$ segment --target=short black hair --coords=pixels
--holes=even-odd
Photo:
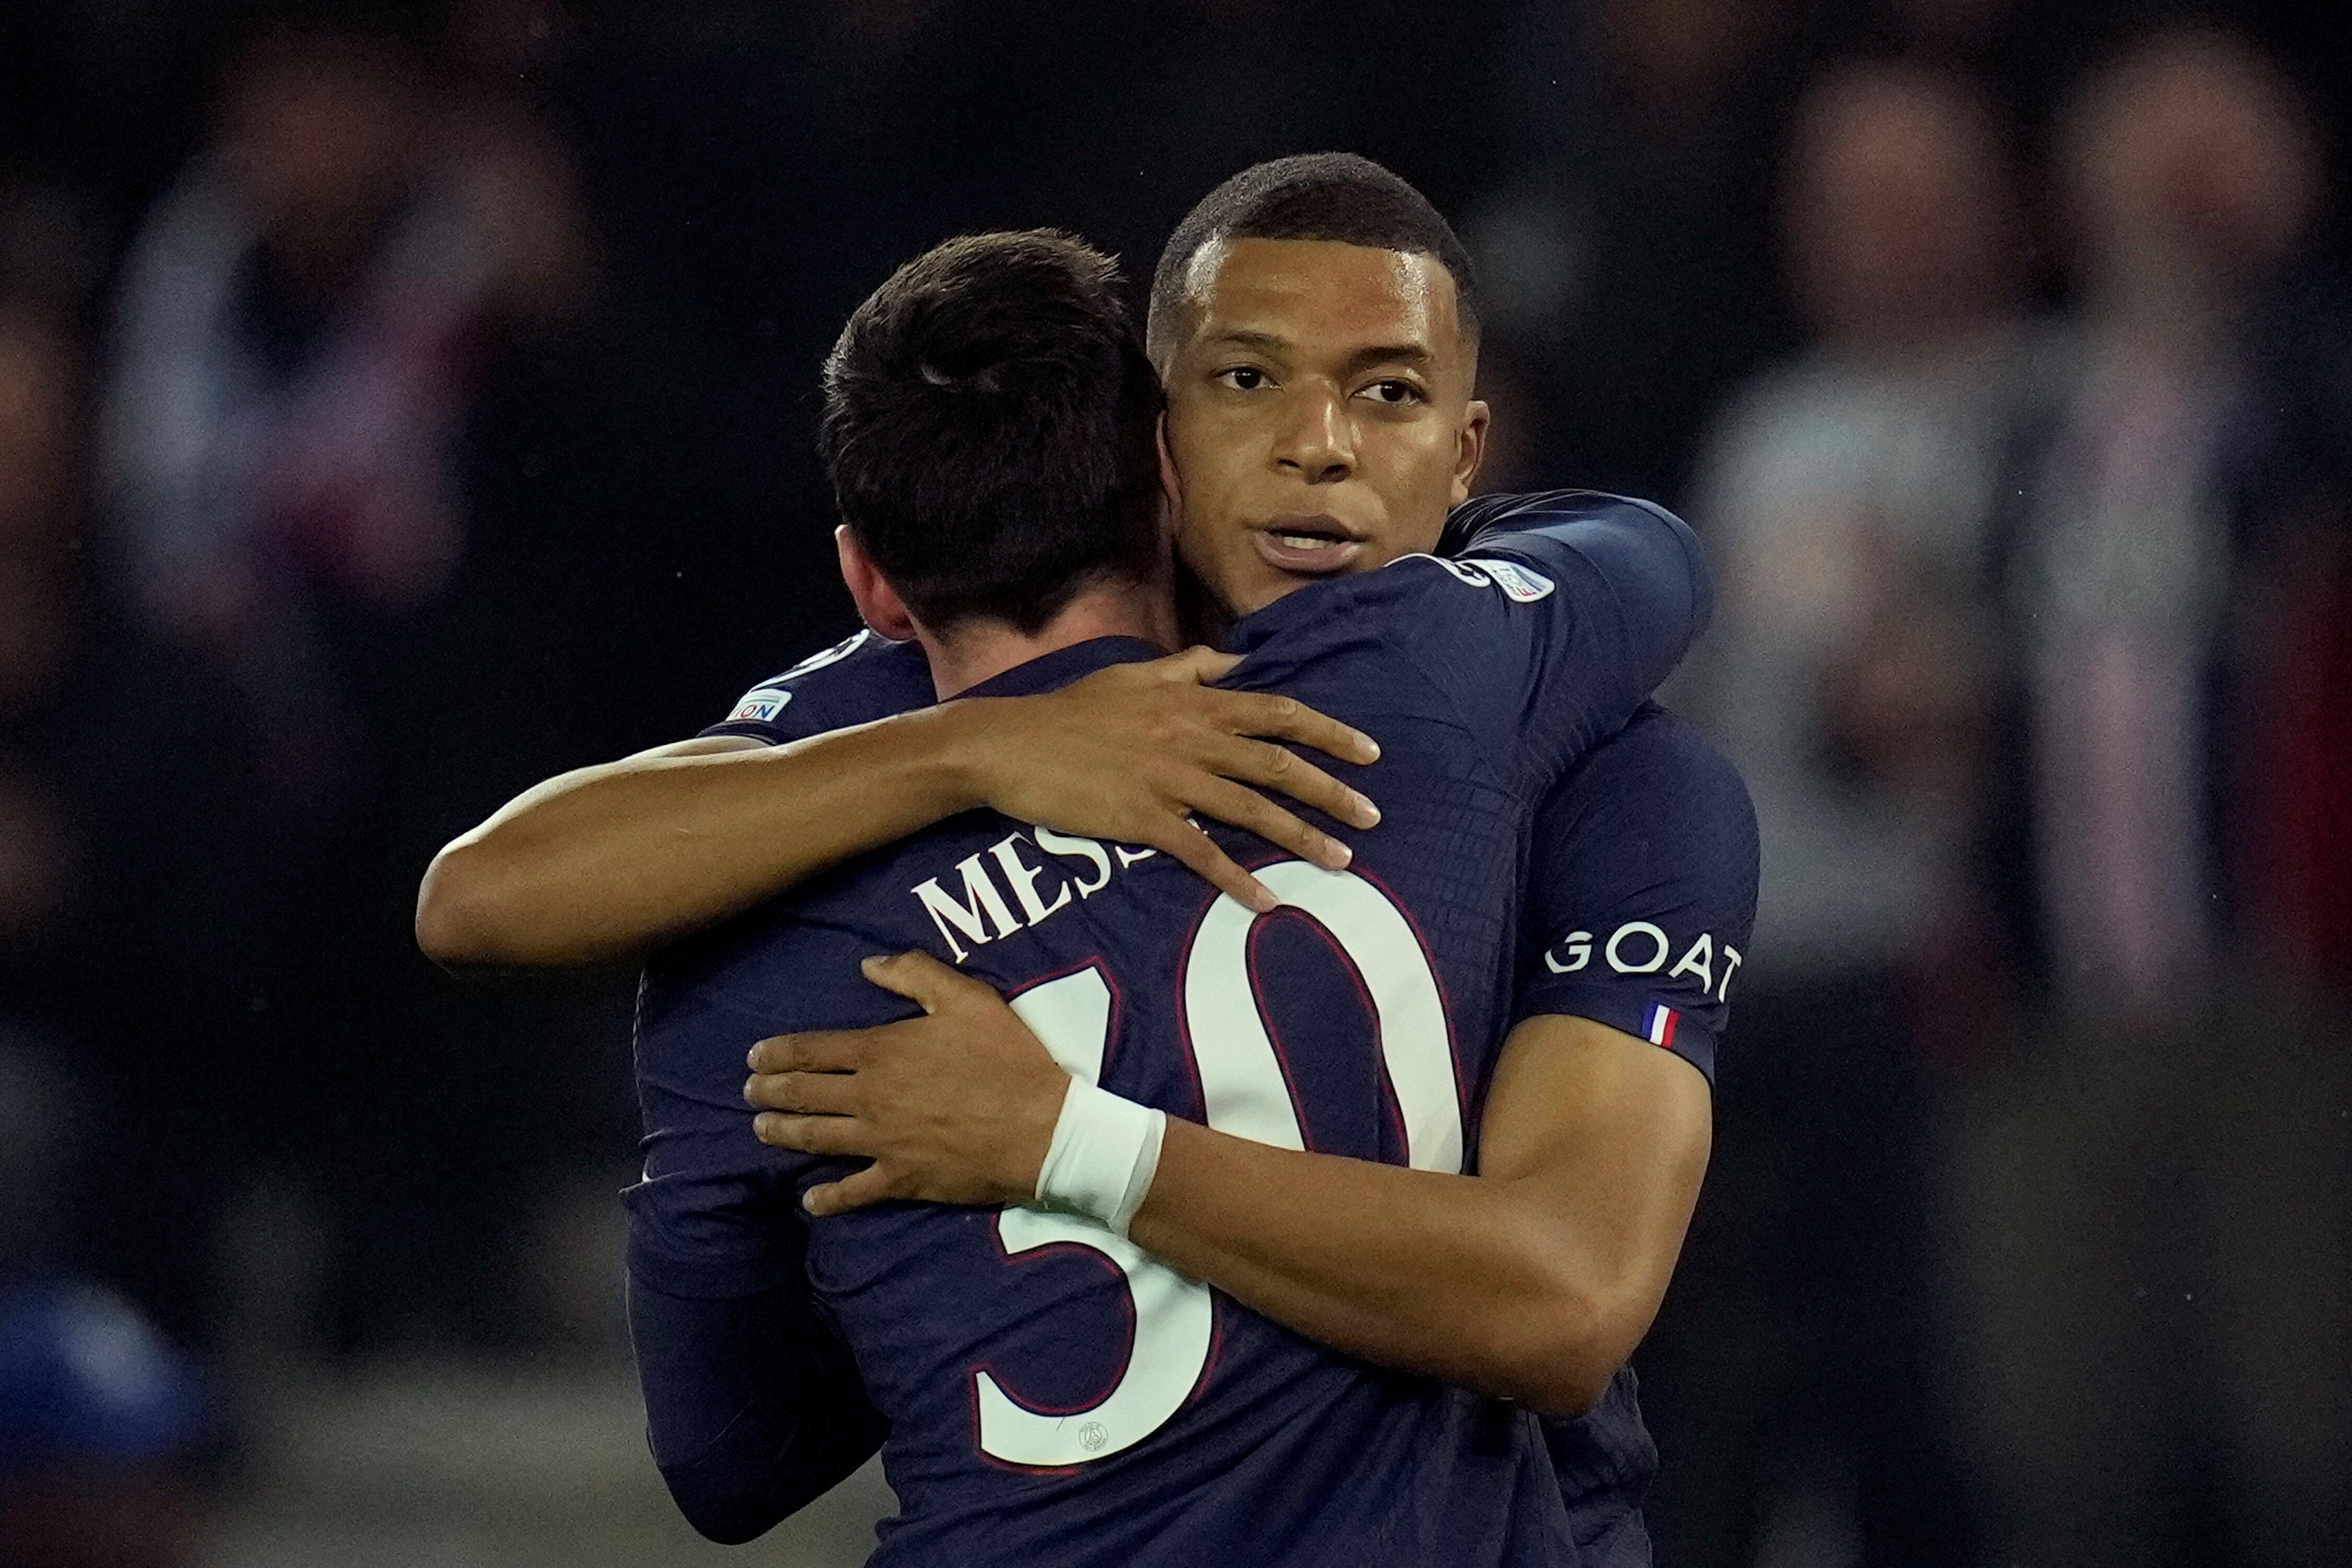
[[[935,633],[972,618],[995,619],[1034,635],[1092,581],[1145,581],[1160,562],[1156,422],[1161,404],[1158,381],[1141,349],[1114,260],[1064,234],[1039,230],[952,238],[901,267],[852,313],[825,363],[819,446],[842,518],[914,616]]]
[[[1469,255],[1448,222],[1413,185],[1381,164],[1355,153],[1328,153],[1290,156],[1255,164],[1227,179],[1195,205],[1171,234],[1155,268],[1148,320],[1149,341],[1156,360],[1169,346],[1194,257],[1209,245],[1239,238],[1328,241],[1434,257],[1454,279],[1463,331],[1474,345],[1479,334],[1479,291]]]

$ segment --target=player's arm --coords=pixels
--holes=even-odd
[[[1422,656],[1436,684],[1453,696],[1475,731],[1488,728],[1498,702],[1507,721],[1493,754],[1512,756],[1517,779],[1547,789],[1575,761],[1615,730],[1680,664],[1712,616],[1713,580],[1703,546],[1686,523],[1664,509],[1637,499],[1588,491],[1558,491],[1528,496],[1476,498],[1449,518],[1448,532],[1464,537],[1462,567],[1493,577],[1502,597],[1486,596],[1490,613],[1412,628],[1404,647]],[[1463,667],[1490,667],[1498,679],[1466,676]]]
[[[1190,820],[1195,811],[1243,826],[1319,865],[1345,865],[1347,848],[1258,791],[1272,789],[1360,827],[1378,820],[1370,802],[1280,743],[1287,741],[1360,763],[1378,756],[1371,740],[1286,698],[1206,686],[1235,661],[1198,648],[1160,660],[1106,670],[1048,695],[955,701],[772,747],[750,738],[719,736],[679,743],[558,776],[526,792],[437,854],[421,884],[415,924],[420,948],[445,965],[558,966],[625,958],[728,917],[824,870],[964,811],[984,806],[1065,832],[1160,849],[1255,907],[1271,907],[1271,896]]]
[[[1650,1326],[1679,1254],[1710,1151],[1712,1106],[1705,1080],[1686,1065],[1635,1038],[1586,1019],[1542,1016],[1517,1026],[1506,1045],[1484,1114],[1478,1174],[1465,1177],[1277,1149],[1171,1120],[1157,1175],[1129,1232],[1139,1246],[1304,1335],[1375,1363],[1425,1373],[1557,1415],[1578,1415],[1593,1404]]]
[[[825,1491],[876,1452],[887,1426],[867,1400],[854,1358],[813,1299],[804,1266],[806,1226],[792,1201],[797,1162],[750,1139],[727,1046],[714,1043],[715,1031],[732,1041],[748,1018],[714,987],[683,1005],[654,996],[641,1012],[635,1057],[645,1135],[643,1179],[626,1191],[628,1324],[647,1416],[647,1445],[680,1512],[701,1534],[729,1544],[751,1540]]]
[[[1128,1234],[1165,1261],[1315,1340],[1382,1365],[1418,1372],[1564,1415],[1593,1402],[1650,1322],[1676,1258],[1707,1157],[1711,1122],[1707,1084],[1689,1065],[1616,1030],[1580,1018],[1541,1017],[1519,1025],[1507,1042],[1486,1107],[1480,1173],[1463,1176],[1271,1147],[1171,1118],[1151,1184]],[[747,1099],[770,1110],[756,1123],[761,1140],[805,1152],[875,1158],[875,1164],[806,1195],[818,1215],[894,1197],[981,1205],[1032,1202],[1069,1081],[993,991],[919,952],[868,963],[868,975],[921,1004],[925,1016],[866,1031],[778,1037],[755,1047]]]
[[[1619,728],[1680,662],[1708,621],[1713,595],[1711,573],[1695,533],[1675,515],[1644,500],[1589,491],[1558,491],[1528,497],[1479,497],[1457,510],[1447,529],[1465,552],[1458,560],[1416,556],[1290,595],[1236,626],[1234,639],[1252,655],[1234,682],[1278,689],[1295,674],[1328,679],[1330,654],[1360,649],[1373,636],[1423,684],[1433,711],[1459,724],[1511,791],[1531,796],[1548,790],[1574,762]]]
[[[738,1300],[672,1295],[633,1268],[628,1276],[627,1308],[632,1345],[646,1406],[648,1444],[677,1509],[700,1534],[726,1545],[750,1542],[835,1486],[874,1454],[888,1428],[870,1405],[848,1348],[812,1310],[803,1283],[791,1283]]]

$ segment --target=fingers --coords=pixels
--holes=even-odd
[[[746,1102],[756,1108],[783,1112],[843,1116],[856,1113],[856,1074],[785,1072],[756,1074],[748,1079],[743,1093]]]
[[[984,991],[989,989],[981,982],[962,974],[925,952],[915,950],[893,955],[872,955],[861,962],[861,971],[871,984],[919,1003],[926,1014],[935,1014],[960,993],[976,987]]]
[[[1146,668],[1160,679],[1173,682],[1204,684],[1222,678],[1241,662],[1242,656],[1221,653],[1204,646],[1195,646],[1150,662]]]
[[[875,1164],[838,1181],[812,1187],[803,1195],[803,1208],[813,1216],[821,1217],[845,1213],[889,1199],[894,1195],[889,1178],[880,1164]]]
[[[1172,822],[1168,832],[1150,838],[1149,844],[1181,862],[1227,895],[1259,913],[1269,913],[1280,904],[1270,889],[1230,858],[1203,831],[1179,817]]]
[[[747,1054],[747,1065],[754,1074],[793,1072],[845,1072],[855,1070],[863,1058],[863,1037],[869,1030],[818,1031],[762,1038]]]
[[[1369,736],[1293,699],[1268,693],[1223,692],[1226,727],[1236,733],[1286,740],[1318,750],[1340,760],[1366,765],[1379,760],[1379,744]],[[1223,678],[1243,661],[1241,657],[1196,647],[1153,662],[1150,668],[1165,681],[1207,683]]]
[[[774,1147],[816,1155],[837,1156],[870,1156],[862,1127],[852,1118],[837,1115],[803,1115],[765,1110],[754,1118],[753,1130],[760,1141]]]
[[[1264,788],[1276,789],[1349,826],[1368,829],[1378,825],[1381,815],[1372,800],[1278,743],[1235,737],[1202,764],[1224,777]]]
[[[1223,723],[1234,733],[1289,741],[1313,748],[1342,761],[1366,765],[1378,760],[1381,749],[1370,736],[1327,716],[1292,698],[1256,692],[1223,692]]]
[[[1352,852],[1345,844],[1318,829],[1255,790],[1211,775],[1201,780],[1197,792],[1197,809],[1231,825],[1246,829],[1274,845],[1328,870],[1343,870],[1351,861]]]

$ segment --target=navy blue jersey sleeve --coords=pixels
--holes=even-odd
[[[834,1486],[877,1451],[888,1424],[872,1408],[850,1351],[803,1287],[786,1286],[740,1300],[710,1300],[672,1295],[632,1271],[627,1298],[629,1330],[646,1407],[648,1444],[677,1508],[694,1528],[714,1541],[732,1544],[751,1540]]]
[[[1653,689],[1679,664],[1711,619],[1714,584],[1702,543],[1690,527],[1668,510],[1642,499],[1579,490],[1473,498],[1449,516],[1446,534],[1460,546],[1449,553],[1464,566],[1484,570],[1515,601],[1539,587],[1511,565],[1541,567],[1557,561],[1590,574],[1594,586],[1605,587],[1617,613],[1616,640],[1643,673],[1655,672],[1643,690]]]
[[[632,1271],[673,1296],[721,1300],[745,1297],[803,1279],[806,1226],[795,1202],[798,1158],[762,1145],[752,1131],[753,1112],[742,1098],[748,1048],[773,1030],[760,1017],[738,1010],[721,986],[657,984],[656,977],[709,944],[707,939],[692,939],[654,957],[640,994],[636,1034],[636,1076],[644,1127],[642,1178],[622,1194],[629,1217],[628,1256]]]
[[[726,719],[699,731],[701,736],[741,736],[780,745],[931,705],[937,698],[926,658],[918,643],[895,643],[863,630],[754,687],[737,702]]]
[[[1280,680],[1285,667],[1375,644],[1424,677],[1510,785],[1528,798],[1538,798],[1573,760],[1617,730],[1680,661],[1703,627],[1711,605],[1711,580],[1696,536],[1673,514],[1644,501],[1586,491],[1560,491],[1534,496],[1482,498],[1457,510],[1472,513],[1457,531],[1466,552],[1458,559],[1408,555],[1375,571],[1310,584],[1237,624],[1228,646],[1255,658],[1237,684]]]
[[[1588,1018],[1671,1049],[1714,1080],[1717,1046],[1752,931],[1759,886],[1759,831],[1748,792],[1734,764],[1678,717],[1651,702],[1562,778],[1539,807],[1512,1020],[1556,1014]]]
[[[649,1446],[680,1510],[700,1532],[726,1542],[750,1540],[829,1488],[876,1451],[884,1432],[840,1336],[813,1298],[805,1270],[806,1225],[795,1200],[804,1160],[759,1142],[742,1094],[748,1046],[773,1030],[769,1016],[745,1007],[706,970],[725,939],[706,935],[665,950],[651,959],[636,1016],[636,1068],[645,1133],[643,1178],[626,1192],[630,1328],[647,1410]]]

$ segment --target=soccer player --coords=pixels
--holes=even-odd
[[[767,1443],[733,1439],[744,1360],[770,1347],[749,1327],[715,1355],[734,1300],[806,1284],[838,1325],[890,1430],[882,1453],[900,1503],[876,1560],[926,1563],[1573,1562],[1560,1492],[1535,1414],[1589,1406],[1631,1347],[1570,1311],[1540,1192],[1563,1179],[1539,1116],[1486,1127],[1486,1158],[1521,1180],[1466,1177],[1467,1109],[1501,1048],[1528,823],[1566,763],[1621,725],[1696,634],[1706,584],[1686,530],[1654,508],[1596,497],[1556,509],[1543,531],[1483,535],[1474,564],[1416,559],[1302,587],[1234,623],[1235,684],[1284,690],[1381,735],[1387,815],[1343,872],[1282,857],[1255,868],[1286,912],[1259,915],[1163,858],[972,813],[919,833],[780,903],[666,951],[647,968],[637,1047],[647,1129],[646,1178],[629,1195],[640,1341],[701,1347],[646,1384],[655,1434],[767,1459]],[[1150,447],[1158,384],[1129,329],[1108,263],[1072,243],[1031,234],[952,241],[905,268],[855,312],[828,365],[823,445],[847,531],[850,585],[866,616],[913,632],[943,693],[1033,693],[1159,650],[1171,626]],[[810,1226],[796,1202],[842,1169],[748,1140],[740,1099],[745,1034],[887,1021],[905,1006],[859,977],[859,961],[919,944],[1006,992],[1052,1049],[961,1080],[988,1123],[1013,1126],[1011,1158],[932,1197],[1044,1207],[874,1206]],[[1162,1135],[1196,1222],[1237,1206],[1283,1220],[1236,1247],[1149,1256],[1125,1235],[1152,1184]],[[1433,289],[1417,337],[1458,339],[1453,302]],[[1429,376],[1433,406],[1467,405],[1457,360]],[[799,1079],[817,1110],[850,1079]],[[652,1299],[684,1288],[731,1303],[713,1310]],[[1389,1377],[1331,1347],[1429,1375]]]
[[[1468,277],[1448,231],[1407,186],[1359,160],[1318,159],[1261,166],[1212,195],[1171,241],[1155,289],[1154,345],[1171,390],[1168,431],[1184,488],[1183,552],[1208,594],[1244,610],[1330,572],[1360,571],[1432,544],[1476,456],[1457,461],[1456,427],[1432,418],[1428,364],[1394,365],[1370,350],[1405,347],[1430,363],[1467,357],[1470,342],[1396,343],[1398,286]],[[1643,1041],[1652,1036],[1706,1072],[1754,897],[1753,825],[1735,775],[1675,720],[1651,708],[1560,784],[1544,808],[1510,1057],[1533,1066],[1486,1097],[1490,1179],[1496,1121],[1529,1106],[1572,1112],[1550,1127],[1556,1142],[1590,1159],[1588,1177],[1559,1215],[1581,1248],[1586,1318],[1630,1344],[1646,1321],[1676,1247],[1705,1153],[1706,1088]],[[1054,754],[1031,795],[1042,804],[1056,781],[1154,833],[1181,822],[1158,782],[1192,772],[1242,721],[1189,713],[1171,727],[1192,752],[1171,760],[1121,744],[1164,722],[1164,700],[1201,694],[1128,668],[1093,677],[1053,697],[951,704],[931,714],[930,744],[949,760],[908,766],[931,790],[898,793],[887,724],[755,756],[622,764],[545,787],[451,849],[419,912],[442,957],[533,962],[600,956],[713,919],[826,861],[794,836],[837,847],[850,839],[846,813],[944,812],[979,802],[968,779],[987,773],[986,726],[947,721],[983,716],[1008,738],[995,755]],[[861,639],[749,696],[728,731],[789,741],[929,702],[933,691],[919,647]],[[1654,1462],[1622,1372],[1591,1415],[1549,1427],[1577,1538],[1596,1561],[1640,1561],[1638,1500]],[[803,768],[827,746],[876,763],[869,786],[830,793]],[[1327,499],[1320,512],[1284,518],[1252,476],[1260,469]],[[1320,832],[1286,814],[1267,837],[1321,859]],[[1275,360],[1220,363],[1255,316]],[[1151,789],[1113,766],[1125,755],[1150,760]],[[1460,363],[1444,416],[1459,419],[1469,372]],[[1348,820],[1345,794],[1311,800]],[[818,806],[814,827],[789,826],[803,805]],[[1346,737],[1325,732],[1325,749],[1351,755]],[[851,850],[890,836],[887,820]],[[1269,521],[1325,524],[1269,531]]]

